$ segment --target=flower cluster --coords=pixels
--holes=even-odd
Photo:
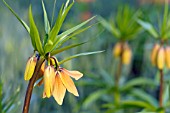
[[[61,105],[62,105],[66,90],[66,89],[71,93],[76,96],[79,96],[77,89],[71,77],[75,79],[76,80],[80,79],[83,75],[83,74],[78,71],[72,71],[66,70],[66,69],[59,66],[58,63],[57,59],[54,57],[49,57],[47,60],[48,64],[47,62],[48,65],[46,65],[46,61],[45,60],[41,66],[41,70],[40,68],[38,75],[37,73],[36,77],[37,75],[36,80],[40,80],[37,85],[39,86],[43,84],[44,83],[43,99],[44,98],[50,98],[52,95],[60,106]],[[30,80],[33,75],[37,61],[37,57],[36,56],[32,56],[32,57],[28,59],[25,71],[24,78],[26,80]]]
[[[151,60],[152,64],[158,68],[159,69],[163,69],[165,65],[167,66],[165,67],[170,68],[170,58],[169,60],[170,56],[170,46],[166,45],[168,46],[164,46],[163,44],[160,44],[156,43],[153,48],[151,54]]]
[[[121,58],[123,64],[127,64],[126,65],[130,63],[132,55],[132,52],[128,44],[123,42],[120,42],[116,43],[116,44],[113,49],[113,54],[115,58]]]

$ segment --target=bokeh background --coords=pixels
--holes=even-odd
[[[113,92],[105,93],[105,89],[114,86],[114,75],[117,68],[117,63],[113,56],[112,51],[113,47],[118,40],[99,23],[78,36],[78,38],[71,40],[70,43],[75,42],[80,42],[95,38],[96,39],[84,45],[62,53],[56,57],[60,60],[76,53],[84,52],[88,51],[105,50],[105,52],[98,54],[88,56],[84,56],[65,63],[64,62],[64,67],[70,70],[78,70],[85,75],[79,81],[75,81],[80,96],[78,98],[67,92],[62,106],[59,106],[52,97],[49,99],[42,99],[43,86],[34,88],[30,108],[30,113],[107,113],[114,113],[112,103],[114,100],[112,93]],[[0,86],[0,109],[6,109],[6,113],[21,113],[26,89],[28,82],[24,80],[23,76],[27,60],[33,52],[29,35],[19,22],[5,6],[1,0],[0,5]],[[162,15],[163,10],[164,0],[77,0],[69,13],[62,27],[63,31],[74,26],[95,15],[101,16],[107,20],[115,15],[119,7],[124,5],[128,5],[136,10],[141,9],[145,18],[155,24],[157,25],[158,15]],[[139,88],[142,94],[147,98],[145,99],[154,99],[150,101],[158,101],[159,81],[157,75],[157,71],[151,64],[149,58],[150,52],[155,40],[147,33],[143,31],[134,39],[129,42],[133,52],[133,58],[131,64],[123,67],[122,76],[120,82],[121,85],[128,81],[139,77],[145,79],[152,79],[151,84],[143,84],[135,87],[137,91],[131,92],[124,92],[122,95],[124,99],[131,99],[142,100],[137,92]],[[28,23],[28,8],[30,4],[32,4],[34,17],[37,25],[41,33],[43,33],[43,14],[41,4],[41,0],[6,0],[22,19]],[[44,0],[49,19],[51,19],[54,0]],[[134,113],[143,109],[139,107],[134,107],[130,108],[120,108],[116,113]],[[55,18],[56,19],[61,4],[67,0],[57,0]],[[165,76],[168,81],[168,69]],[[90,23],[98,22],[97,18]]]

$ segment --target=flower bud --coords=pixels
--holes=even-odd
[[[34,72],[37,60],[37,58],[36,57],[33,57],[29,58],[27,62],[25,71],[24,76],[25,81],[26,80],[30,80]]]
[[[50,58],[50,65],[54,66],[55,64],[56,66],[55,59],[55,58]]]
[[[170,68],[170,46],[167,46],[165,49],[165,61],[167,68]]]
[[[117,42],[113,49],[113,55],[116,57],[120,57],[122,50],[122,43],[118,42],[118,44]]]
[[[128,45],[127,44],[124,48],[122,55],[122,63],[126,65],[128,65],[130,63],[132,55],[132,52]]]
[[[163,69],[165,64],[165,53],[163,45],[162,47],[160,47],[159,51],[158,49],[157,60],[157,65],[158,69]]]
[[[50,66],[48,66],[45,68],[44,75],[44,91],[47,98],[48,96],[48,98],[52,95],[54,82],[55,80],[55,72],[54,67]]]
[[[157,43],[156,43],[153,48],[151,54],[151,58],[150,56],[152,65],[154,65],[154,67],[157,63],[156,59],[157,57],[158,51],[160,47],[161,46]]]

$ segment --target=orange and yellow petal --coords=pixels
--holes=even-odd
[[[68,74],[61,70],[61,72],[58,72],[62,82],[68,91],[76,96],[79,96],[78,92],[73,81]]]
[[[47,98],[48,96],[48,98],[52,95],[53,87],[55,79],[55,71],[53,67],[49,66],[45,69],[44,74],[44,91],[46,95]]]
[[[55,78],[54,88],[53,93],[54,100],[55,99],[59,105],[62,105],[66,90],[66,89],[61,80],[58,74],[58,71]]]
[[[83,74],[78,71],[70,71],[63,68],[62,71],[65,71],[63,72],[70,76],[76,80],[80,79],[83,75]]]
[[[24,76],[25,81],[26,80],[30,80],[34,72],[37,60],[37,58],[36,57],[33,57],[29,58],[27,62],[25,71]]]

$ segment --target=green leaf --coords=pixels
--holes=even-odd
[[[152,24],[139,19],[136,21],[146,30],[155,38],[158,38],[159,36]]]
[[[91,27],[92,25],[78,30],[74,32],[68,36],[60,37],[60,35],[57,37],[55,42],[54,43],[53,47],[55,47],[60,48],[58,47],[62,46],[62,44],[66,42],[66,41],[79,34],[85,31]]]
[[[169,92],[170,86],[170,84],[169,83],[165,83],[163,95],[163,105],[166,105],[168,102],[170,98],[170,93],[169,95],[170,90]]]
[[[162,37],[165,33],[167,29],[167,25],[168,17],[168,1],[166,0],[165,2],[165,6],[164,11],[163,20],[161,30],[161,35]]]
[[[64,32],[56,37],[54,43],[53,44],[49,46],[50,45],[47,46],[46,44],[45,51],[46,53],[51,51],[51,50],[55,48],[59,41],[60,43],[62,39],[63,40],[69,35],[79,29],[85,25],[90,21],[96,17],[93,17],[80,24]],[[78,32],[73,35],[71,36],[73,36],[86,30],[86,28],[83,29],[79,31],[76,31]],[[49,39],[49,41],[53,41],[51,40]]]
[[[140,99],[141,100],[142,100],[156,107],[158,107],[158,105],[159,105],[157,100],[152,96],[148,94],[142,90],[138,89],[132,89],[131,91],[131,95],[132,95]]]
[[[141,78],[136,78],[129,81],[124,85],[121,87],[121,90],[124,91],[128,90],[133,87],[135,86],[148,85],[152,86],[150,85],[154,86],[157,84],[153,82],[153,80],[146,78],[139,77]]]
[[[5,5],[13,14],[23,26],[27,31],[29,33],[30,33],[30,29],[26,23],[21,19],[19,17],[11,7],[7,4],[5,0],[3,0],[3,2]]]
[[[102,98],[100,97],[106,94],[107,94],[108,90],[104,89],[99,89],[101,90],[95,91],[95,92],[90,94],[85,100],[82,105],[82,108],[85,109],[89,108],[94,102],[100,98]]]
[[[36,26],[33,18],[31,5],[30,4],[29,10],[29,14],[30,28],[30,36],[32,40],[32,44],[33,44],[35,50],[39,50],[37,51],[42,55],[44,53],[43,50],[42,45],[38,31],[37,27]]]
[[[20,92],[20,88],[18,88],[11,96],[11,97],[6,100],[3,104],[3,107],[4,113],[9,112],[9,110],[13,107],[15,106],[13,105],[17,103],[15,103],[17,96],[18,98],[18,96]]]
[[[111,75],[105,70],[103,69],[99,69],[100,74],[102,77],[104,82],[109,86],[113,86],[114,84],[114,80],[113,80]]]
[[[109,22],[108,22],[103,18],[99,16],[98,19],[103,26],[114,35],[115,35],[116,38],[120,38],[120,32],[115,26],[114,22],[113,21],[111,25]]]
[[[67,58],[59,62],[59,65],[64,63],[65,62],[70,60],[74,58],[76,58],[80,56],[84,56],[94,54],[101,53],[105,51],[96,51],[94,52],[87,52],[74,55]]]
[[[130,108],[132,107],[137,108],[135,107],[150,109],[148,110],[154,111],[157,109],[153,106],[147,103],[142,101],[132,100],[125,100],[127,101],[123,101],[120,103],[123,108]]]
[[[82,42],[84,43],[80,43],[71,45],[61,48],[57,48],[51,52],[51,56],[55,55],[69,49],[82,45],[88,42]]]
[[[49,22],[46,11],[43,0],[42,1],[42,6],[44,14],[44,23],[46,34],[49,34],[50,30],[51,30]]]
[[[54,41],[54,40],[56,37],[58,33],[59,32],[62,25],[69,11],[73,5],[75,3],[71,3],[63,12],[63,9],[64,5],[61,7],[58,17],[54,26],[52,29],[52,30],[49,34],[49,40]]]

